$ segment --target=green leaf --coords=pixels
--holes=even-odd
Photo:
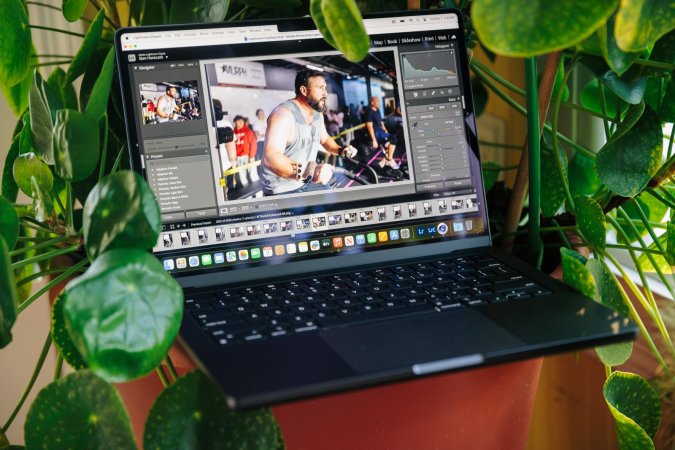
[[[600,94],[599,81],[594,78],[585,85],[580,94],[580,100],[583,106],[598,114],[605,114],[602,107]],[[613,119],[617,114],[617,99],[620,103],[620,108],[622,115],[628,109],[629,105],[624,101],[619,99],[617,95],[609,89],[603,89],[605,101],[606,114]]]
[[[629,131],[630,131],[643,115],[646,108],[646,104],[642,101],[635,105],[631,105],[628,109],[622,121],[615,132],[611,136],[607,142],[612,142],[617,140],[623,136]]]
[[[675,27],[675,8],[670,0],[622,0],[616,16],[615,35],[618,46],[625,52],[635,52],[650,48],[657,40]]]
[[[51,383],[39,392],[28,413],[24,430],[25,434],[26,447],[32,449],[81,449],[120,450],[137,448],[134,439],[129,418],[121,399],[115,388],[87,370],[83,370],[70,374]]]
[[[108,251],[98,257],[84,274],[66,285],[63,310],[69,335],[93,372],[111,382],[120,382],[138,378],[152,371],[166,356],[180,326],[183,307],[182,288],[163,268],[160,262],[152,255],[143,250],[131,249],[118,249]]]
[[[13,173],[14,179],[21,190],[30,197],[34,197],[38,194],[33,191],[31,179],[34,177],[39,186],[46,192],[51,192],[53,185],[53,176],[51,171],[47,165],[43,162],[33,153],[19,155],[14,162]]]
[[[157,242],[161,225],[159,207],[152,192],[146,182],[138,175],[131,171],[120,171],[102,179],[90,193],[84,205],[83,220],[83,230],[86,250],[90,258],[94,259],[104,252],[118,248],[136,248],[145,250],[153,247]]]
[[[0,5],[0,30],[2,30],[2,40],[0,40],[0,83],[8,87],[14,86],[25,78],[29,72],[31,58],[32,40],[28,16],[22,0],[1,0]]]
[[[106,111],[109,96],[115,67],[115,50],[111,48],[108,53],[104,62],[99,76],[94,85],[86,106],[86,113],[96,120],[100,119]]]
[[[82,111],[86,110],[86,106],[95,84],[98,80],[101,69],[111,47],[107,47],[105,48],[100,48],[95,51],[87,64],[84,75],[82,78],[79,94],[80,104],[80,110]]]
[[[52,137],[53,125],[51,113],[44,93],[44,82],[36,68],[33,77],[33,82],[31,86],[29,97],[30,119],[33,143],[36,154],[48,164],[54,164],[54,159],[52,141]]]
[[[499,169],[502,167],[498,163],[494,162],[485,162],[481,164],[483,171],[483,180],[485,191],[486,193],[492,188],[499,178],[500,173]]]
[[[655,253],[651,253],[652,258],[660,270],[665,274],[671,274],[675,265],[671,265],[666,258],[666,252],[668,254],[667,241],[668,233],[659,236],[659,241],[666,250],[665,254]],[[656,271],[649,258],[647,253],[641,253],[638,257],[638,264],[644,272],[655,273]],[[648,246],[648,250],[659,251],[659,249],[655,242]]]
[[[634,201],[624,203],[622,207],[631,219],[640,220],[640,214],[635,203],[636,201],[649,221],[657,222],[661,223],[669,208],[647,192],[643,191]],[[629,225],[621,223],[620,226],[627,234],[631,239],[630,243],[637,240]],[[633,223],[641,237],[645,237],[648,233],[648,231],[641,222]]]
[[[104,9],[101,9],[96,16],[90,25],[88,30],[85,35],[83,42],[69,66],[64,82],[64,84],[72,83],[76,79],[83,74],[94,52],[98,47],[101,38],[103,27],[104,13]]]
[[[266,408],[247,412],[235,412],[230,410],[222,393],[209,378],[197,370],[180,378],[161,393],[150,410],[144,432],[143,447],[147,449],[265,449],[276,448],[278,439],[277,424],[270,410]]]
[[[640,76],[636,76],[633,70],[629,71],[620,77],[611,69],[607,65],[603,59],[597,57],[585,55],[580,60],[593,74],[611,90],[622,99],[627,102],[633,104],[638,104],[642,99],[646,89],[647,81],[645,77]]]
[[[570,191],[573,196],[582,195],[592,195],[601,187],[601,183],[595,171],[595,160],[577,151],[573,157],[569,165],[569,175]]]
[[[71,367],[76,370],[81,370],[88,367],[80,352],[74,344],[67,330],[63,313],[63,307],[64,295],[59,295],[54,302],[52,306],[51,329],[51,333],[52,339],[60,354]]]
[[[63,0],[62,4],[62,8],[63,16],[70,22],[74,22],[80,19],[86,8],[87,4],[87,0]]]
[[[607,21],[608,22],[597,31],[600,38],[603,57],[611,69],[618,75],[622,75],[642,53],[640,52],[624,52],[617,44],[615,37],[615,17],[613,16]]]
[[[675,265],[675,216],[667,223],[666,252],[666,260],[671,266]]]
[[[563,278],[564,282],[584,295],[590,298],[595,298],[595,283],[592,275],[585,265],[586,263],[585,258],[577,252],[561,246],[560,250],[562,262],[563,274]]]
[[[654,61],[667,62],[665,63],[675,64],[675,30],[668,33],[656,42],[650,55],[650,59]]]
[[[326,23],[325,19],[321,10],[321,5],[324,0],[310,0],[310,13],[317,28],[321,33],[327,43],[333,47],[337,48],[336,42],[333,36]]]
[[[0,194],[11,202],[15,202],[18,194],[18,187],[13,176],[13,165],[15,160],[19,155],[21,134],[17,134],[13,139],[5,160],[1,178]]]
[[[565,201],[565,194],[562,179],[561,181],[552,149],[542,137],[541,144],[541,173],[546,175],[541,178],[541,198],[544,200],[540,203],[543,217],[550,217],[555,215]],[[568,163],[566,154],[560,146],[558,149],[558,157],[563,169],[564,176],[567,178]]]
[[[27,72],[23,80],[12,86],[7,86],[3,83],[0,82],[0,87],[7,102],[14,114],[21,117],[28,107],[29,105],[29,94],[32,81],[32,77],[30,72]],[[35,58],[31,58],[31,62],[35,62]]]
[[[140,16],[142,25],[163,25],[168,22],[170,5],[172,1],[170,0],[142,0],[142,2],[132,2],[132,6],[137,3],[141,3],[142,13]]]
[[[3,233],[0,237],[0,349],[6,346],[12,341],[11,329],[17,317],[18,297],[14,273],[11,264],[8,247],[5,241]]]
[[[19,154],[21,155],[31,153],[33,152],[34,145],[32,139],[32,132],[30,124],[30,112],[28,111],[24,114],[23,119],[24,126],[20,134],[20,145]]]
[[[19,217],[11,202],[3,196],[0,196],[0,237],[2,237],[10,250],[15,247],[19,233]]]
[[[608,377],[603,388],[603,393],[611,413],[616,421],[618,441],[622,449],[653,449],[654,445],[651,439],[657,431],[661,413],[660,401],[658,395],[648,382],[638,375],[617,371]]]
[[[616,193],[625,197],[633,197],[643,190],[657,171],[661,162],[662,148],[662,141],[660,121],[651,108],[647,107],[637,123],[628,131],[617,139],[612,138],[598,153],[596,160],[596,170],[601,181]]]
[[[55,170],[60,177],[68,181],[78,181],[87,178],[96,168],[99,157],[99,131],[97,121],[85,113],[81,113],[75,110],[66,109],[58,111],[56,123],[53,132],[55,159]]]
[[[66,82],[66,73],[60,67],[56,67],[52,72],[47,80],[47,83],[59,97],[59,101],[63,108],[73,109],[78,110],[78,104],[77,95],[73,86],[71,83]]]
[[[575,201],[577,224],[579,230],[585,239],[596,249],[605,249],[606,225],[605,216],[602,207],[596,201],[589,197],[583,196],[577,196]]]
[[[633,349],[633,341],[607,345],[595,348],[596,353],[603,363],[604,364],[611,367],[618,366],[625,363],[631,356]]]
[[[199,23],[222,22],[226,16],[230,0],[172,0],[169,16],[169,23]]]
[[[618,2],[614,0],[591,0],[571,2],[532,2],[525,0],[477,0],[472,3],[471,18],[484,46],[498,54],[519,57],[526,57],[543,54],[575,45],[583,41],[604,23],[615,9]]]
[[[355,0],[322,0],[320,7],[326,25],[335,43],[338,50],[342,52],[347,59],[352,62],[358,62],[365,58],[370,47],[370,39],[365,30],[360,12],[356,4]]]

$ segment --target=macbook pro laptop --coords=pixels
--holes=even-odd
[[[462,18],[455,10],[370,14],[363,18],[372,46],[363,61],[351,62],[324,41],[310,18],[269,21],[129,28],[118,30],[115,41],[132,167],[147,179],[161,207],[162,231],[153,252],[184,289],[185,309],[179,338],[198,365],[218,383],[233,408],[249,408],[338,391],[626,340],[636,336],[636,327],[628,321],[618,321],[614,313],[491,246]]]

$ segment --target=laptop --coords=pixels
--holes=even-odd
[[[614,313],[511,256],[492,250],[462,19],[455,9],[366,15],[363,20],[372,45],[364,60],[352,63],[323,40],[310,18],[268,21],[128,28],[117,31],[115,41],[132,168],[144,176],[158,199],[163,227],[153,252],[184,290],[185,306],[179,339],[200,368],[217,381],[232,408],[250,408],[340,391],[634,339],[638,329],[629,321],[617,321]]]

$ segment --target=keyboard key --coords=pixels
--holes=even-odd
[[[420,314],[432,312],[437,312],[434,308],[427,304],[421,304],[417,305],[412,305],[406,308],[394,309],[386,309],[374,312],[359,314],[358,316],[342,315],[331,318],[320,319],[318,323],[327,328],[338,326],[350,325],[355,324],[386,319],[390,319],[404,316]]]

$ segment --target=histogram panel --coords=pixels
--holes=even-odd
[[[457,76],[454,51],[452,48],[448,50],[432,51],[403,54],[401,60],[403,69],[404,87],[410,89],[428,88],[455,85],[457,84]]]

